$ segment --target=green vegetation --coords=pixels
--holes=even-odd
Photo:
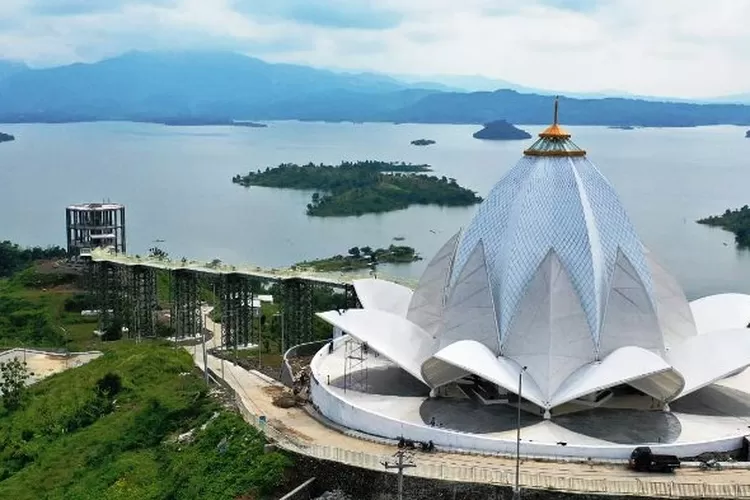
[[[436,141],[429,139],[419,139],[411,141],[411,145],[420,146],[427,146],[432,145],[436,143]]]
[[[0,132],[0,143],[5,142],[7,142],[15,140],[15,137],[12,135]]]
[[[23,248],[7,240],[0,242],[0,278],[9,276],[23,269],[35,261],[51,259],[61,259],[66,257],[66,251],[58,246],[51,246],[46,248],[38,247]]]
[[[50,348],[66,348],[72,350],[84,350],[97,347],[100,341],[92,335],[97,323],[96,317],[82,317],[79,311],[92,308],[91,298],[75,288],[79,277],[62,262],[43,259],[58,259],[66,254],[60,247],[39,248],[23,248],[6,241],[0,243],[0,348],[6,347],[31,346]]]
[[[4,362],[0,362],[0,394],[2,405],[8,412],[13,411],[19,408],[23,402],[27,389],[26,382],[31,373],[28,371],[26,362],[14,357],[8,361]]]
[[[283,164],[276,167],[249,173],[244,176],[237,175],[232,179],[234,183],[247,187],[254,186],[311,190],[316,190],[307,206],[307,214],[313,216],[344,216],[386,212],[406,208],[412,204],[451,206],[464,206],[477,203],[482,200],[472,191],[458,185],[454,179],[416,174],[430,170],[429,166],[375,161],[344,162],[337,166],[308,164],[304,166],[293,164]]]
[[[277,490],[290,463],[289,459],[278,453],[264,453],[264,438],[236,414],[224,409],[208,395],[207,387],[196,373],[188,352],[152,343],[138,344],[110,344],[106,355],[83,366],[54,376],[30,387],[22,405],[13,411],[0,410],[0,497],[17,500],[54,499],[212,500],[239,498],[277,498]]]
[[[735,210],[727,209],[722,216],[711,216],[697,221],[698,223],[713,226],[720,227],[735,234],[735,241],[738,247],[743,248],[750,248],[750,207],[745,205],[739,209]]]
[[[313,268],[317,271],[349,271],[368,268],[381,263],[409,263],[421,260],[421,258],[416,252],[414,248],[407,246],[401,246],[391,245],[387,248],[379,248],[375,250],[368,246],[364,247],[354,247],[349,250],[347,255],[336,255],[330,258],[308,261],[304,261],[296,264],[297,267]]]

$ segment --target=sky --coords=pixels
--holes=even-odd
[[[339,70],[367,71],[428,77],[434,75],[477,75],[505,80],[530,87],[581,92],[616,90],[643,95],[697,98],[750,92],[750,0],[260,0],[0,0],[0,59],[20,60],[36,67],[95,61],[132,50],[230,50],[276,62],[289,62]]]

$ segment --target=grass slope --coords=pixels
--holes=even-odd
[[[97,349],[101,343],[91,333],[97,328],[97,318],[81,316],[80,311],[67,311],[64,304],[79,293],[71,282],[63,282],[71,278],[40,274],[32,267],[14,274],[11,278],[0,279],[0,349],[5,347],[30,346],[50,348],[67,348],[71,350]]]
[[[233,413],[223,409],[208,396],[206,386],[196,374],[192,361],[187,352],[152,343],[136,344],[117,343],[104,356],[86,365],[52,377],[32,387],[23,408],[10,414],[0,409],[0,499],[154,499],[187,500],[231,499],[246,494],[251,498],[264,498],[280,484],[289,459],[277,453],[263,454],[263,437]],[[122,378],[123,388],[111,401],[103,401],[95,389],[97,381],[112,371]],[[205,430],[197,429],[192,443],[177,443],[173,437],[207,422]]]

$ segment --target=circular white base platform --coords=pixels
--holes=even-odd
[[[337,340],[333,353],[327,345],[317,353],[312,362],[311,398],[320,413],[339,425],[368,434],[389,439],[405,438],[425,442],[432,441],[436,446],[461,451],[507,454],[515,453],[517,421],[517,409],[503,404],[485,405],[457,396],[430,398],[428,388],[393,364],[371,352],[362,359],[355,359],[347,350],[345,337]],[[741,449],[744,436],[750,435],[750,373],[746,371],[673,402],[669,411],[598,408],[553,417],[549,421],[522,411],[521,453],[526,456],[627,459],[635,446],[648,445],[661,452],[692,458],[706,452],[724,452]]]

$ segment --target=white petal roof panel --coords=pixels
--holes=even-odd
[[[392,313],[370,309],[350,309],[340,313],[336,311],[329,311],[317,314],[317,316],[334,326],[339,328],[360,342],[367,343],[368,347],[376,351],[396,364],[419,380],[424,382],[421,373],[421,365],[434,351],[436,343],[432,337],[420,327],[404,318]]]
[[[699,334],[711,331],[744,328],[750,326],[750,295],[734,293],[728,293],[704,297],[690,302],[690,306],[695,322]]]
[[[405,317],[407,313],[409,304],[413,294],[412,290],[402,285],[388,281],[379,279],[361,279],[359,280],[354,280],[353,283],[357,296],[363,308],[368,309],[375,309],[395,314],[399,316]]]
[[[423,365],[422,372],[425,381],[433,387],[445,384],[463,375],[450,379],[446,374],[458,375],[459,373],[474,374],[513,393],[518,393],[519,376],[522,370],[522,366],[510,359],[503,357],[496,357],[491,350],[481,343],[473,340],[463,340],[450,345],[440,350]],[[522,397],[540,406],[544,407],[544,398],[537,384],[530,375],[526,374],[523,378],[522,389]]]
[[[641,384],[642,388],[661,387],[660,393],[651,395],[663,400],[667,400],[679,393],[683,386],[683,380],[679,373],[675,372],[669,364],[663,360],[660,356],[640,347],[629,346],[620,348],[614,351],[599,362],[591,363],[581,368],[565,380],[553,397],[549,407],[554,407],[587,395],[609,388],[641,379],[658,376],[658,381],[651,384]]]
[[[741,370],[750,366],[750,328],[717,331],[697,335],[670,349],[667,353],[667,358],[674,368],[680,372],[685,379],[685,386],[679,395],[681,397],[729,376]]]

